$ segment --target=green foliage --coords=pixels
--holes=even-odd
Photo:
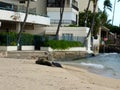
[[[110,32],[120,34],[120,27],[116,26],[114,26],[111,24],[106,24],[105,26],[110,29]]]
[[[92,32],[93,36],[96,36],[99,30],[99,27],[104,25],[107,21],[107,13],[104,11],[103,13],[100,9],[98,13],[96,13],[95,20],[94,27]],[[85,24],[85,12],[80,12],[79,15],[80,19],[79,17],[79,26],[84,26]],[[88,11],[88,16],[87,23],[87,27],[90,27],[91,29],[92,21],[94,14],[90,11]]]
[[[17,45],[17,33],[13,32],[1,32],[0,35],[0,45],[3,46],[13,46]],[[22,45],[33,45],[33,39],[34,41],[33,35],[27,34],[22,34],[22,37],[20,43]]]
[[[12,46],[16,46],[18,44],[14,41],[9,44]]]
[[[44,43],[47,39],[43,36],[38,35],[34,35],[34,41],[35,49],[38,50],[40,49],[40,46],[44,46]]]
[[[86,16],[85,18],[85,12],[80,12],[79,15],[80,19],[79,17],[79,26],[85,26],[85,20]],[[87,23],[87,27],[91,27],[92,20],[93,16],[93,13],[90,11],[88,11],[88,16]]]
[[[83,47],[83,44],[79,42],[74,41],[70,41],[60,40],[48,40],[47,43],[46,41],[44,46],[48,47],[48,46],[54,49],[66,49],[72,47]]]
[[[17,45],[16,40],[17,42],[17,34],[13,32],[8,32],[10,33],[6,33],[7,37],[7,41],[6,39],[7,43],[7,45],[13,46]]]
[[[112,4],[110,0],[104,0],[104,10],[105,12],[106,8],[111,11],[112,11]]]
[[[8,32],[3,32],[1,33],[0,34],[0,45],[4,46],[11,45],[16,45],[17,35],[15,33],[11,32],[7,33]]]
[[[20,42],[22,46],[23,45],[33,45],[34,43],[33,44],[34,39],[33,35],[24,33],[22,33],[22,36],[20,37],[22,37]]]

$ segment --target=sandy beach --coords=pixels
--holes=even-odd
[[[35,64],[35,60],[16,59],[2,58],[0,58],[0,90],[120,90],[120,79],[114,79],[97,75],[89,72],[86,70],[79,68],[75,68],[77,67],[63,65],[64,68],[60,68],[54,67],[44,66]]]

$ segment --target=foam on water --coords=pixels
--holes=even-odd
[[[69,62],[69,64],[77,66],[81,66],[86,69],[90,71],[91,72],[101,75],[108,76],[106,77],[119,78],[120,80],[120,54],[116,53],[105,53],[103,54],[99,54],[98,56],[86,58],[74,61]]]
[[[99,64],[87,63],[81,62],[80,64],[84,66],[92,67],[100,69],[103,69],[104,67],[104,66]]]
[[[87,68],[87,69],[92,72],[102,75],[115,78],[119,78],[120,80],[120,54],[116,53],[103,53],[105,54],[101,54],[95,57],[89,58],[86,59],[82,61],[82,60],[79,61],[80,65],[82,65],[89,68]]]
[[[117,55],[119,53],[103,53],[105,54],[100,54],[100,56],[106,56],[113,55]]]

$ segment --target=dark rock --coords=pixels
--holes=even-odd
[[[61,67],[62,69],[62,65],[58,63],[52,62],[52,65],[57,67]]]

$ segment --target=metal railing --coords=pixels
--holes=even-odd
[[[61,40],[72,41],[77,41],[83,43],[85,39],[85,37],[81,36],[79,36],[67,37],[60,36],[58,37],[60,41]],[[49,41],[50,40],[53,40],[57,37],[55,36],[48,36]]]
[[[23,4],[23,6],[18,6],[14,5],[13,7],[0,7],[1,10],[6,10],[10,11],[19,12],[25,13],[26,12],[26,8]],[[47,15],[43,14],[37,14],[36,9],[37,8],[29,8],[29,14],[37,15],[41,16],[48,17]]]
[[[72,20],[62,20],[62,24],[76,24],[76,22]],[[59,22],[59,20],[51,19],[51,24],[58,24]]]

